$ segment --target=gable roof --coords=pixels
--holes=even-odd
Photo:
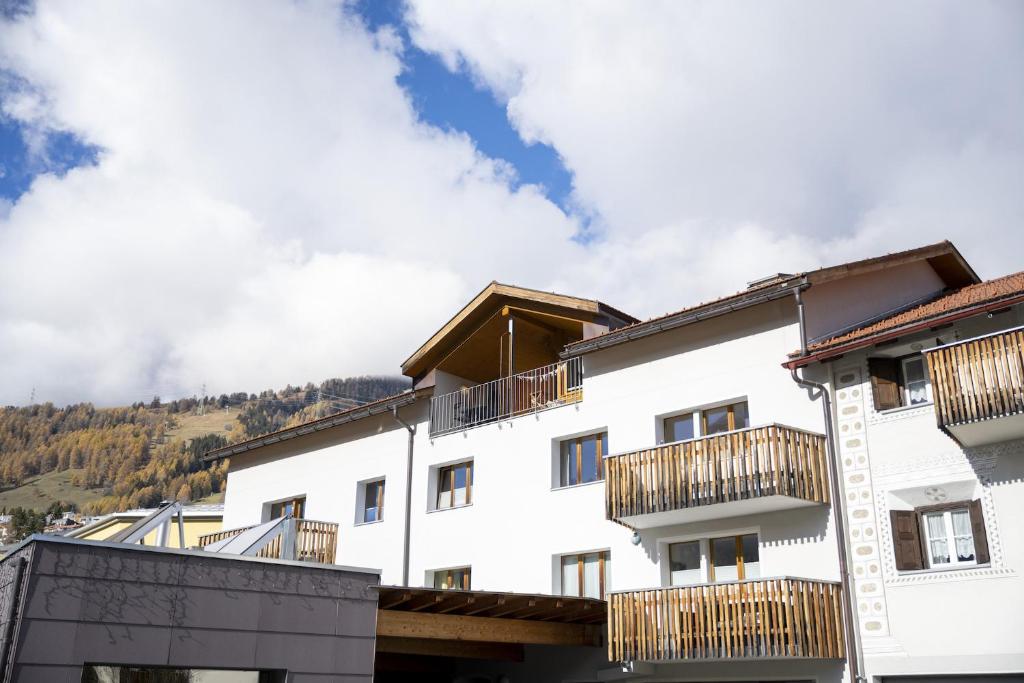
[[[795,289],[880,270],[915,261],[926,260],[948,287],[960,287],[979,282],[980,278],[951,242],[947,240],[938,243],[908,250],[793,274],[781,274],[755,282],[745,290],[617,329],[567,345],[562,355],[568,357],[583,354],[700,321],[787,296]]]
[[[637,319],[599,301],[504,284],[492,281],[401,364],[402,373],[407,376],[414,377],[429,369],[436,358],[444,351],[444,341],[466,334],[501,306],[511,302],[526,302],[588,322],[597,322],[605,318],[613,326],[634,323]]]
[[[1024,302],[1024,271],[991,280],[973,284],[943,293],[929,301],[911,305],[891,315],[858,328],[809,345],[807,354],[801,357],[799,351],[793,353],[789,365],[797,367],[896,337],[968,317],[1003,308]]]

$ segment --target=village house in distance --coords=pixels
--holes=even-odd
[[[952,244],[943,243],[801,273],[779,273],[753,280],[744,291],[642,322],[602,302],[491,282],[400,365],[413,387],[404,393],[209,453],[207,460],[230,459],[222,529],[203,534],[192,550],[128,546],[174,520],[172,507],[135,522],[107,541],[31,539],[0,565],[0,603],[11,635],[3,641],[4,670],[46,681],[45,671],[66,671],[68,680],[150,680],[110,676],[172,668],[197,671],[197,681],[427,681],[473,683],[633,681],[813,681],[819,683],[988,683],[1024,680],[1024,272],[983,282]],[[115,565],[161,592],[176,584],[174,605],[192,621],[170,618],[168,644],[139,649],[110,627],[96,654],[73,649],[49,670],[27,620],[54,619],[33,591],[82,565],[83,552],[95,568]],[[128,610],[118,623],[149,629],[157,615]],[[89,599],[73,619],[89,622]]]

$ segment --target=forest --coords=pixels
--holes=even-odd
[[[406,390],[410,383],[404,378],[367,376],[326,380],[319,385],[310,384],[251,394],[242,392],[212,396],[180,398],[165,402],[158,397],[117,408],[98,408],[87,402],[58,408],[50,403],[0,408],[0,490],[16,489],[32,478],[54,472],[68,472],[72,486],[102,494],[83,506],[82,513],[100,514],[156,505],[163,500],[201,501],[224,491],[227,461],[205,464],[201,456],[209,450],[324,416]],[[177,425],[189,417],[211,410],[237,409],[229,431],[181,438],[174,435]],[[44,510],[58,501],[43,498],[34,509]]]

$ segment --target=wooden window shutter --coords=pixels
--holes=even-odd
[[[902,394],[899,383],[899,368],[897,359],[885,358],[869,358],[868,362],[875,409],[880,411],[900,407],[902,403]]]
[[[913,570],[924,569],[924,564],[920,534],[920,517],[915,511],[891,510],[890,513],[896,568],[900,570]]]
[[[978,564],[982,564],[990,562],[990,558],[987,540],[987,534],[981,507],[981,500],[972,500],[969,506],[969,510],[971,525],[975,548],[975,560]]]

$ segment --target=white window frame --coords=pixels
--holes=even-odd
[[[933,403],[932,385],[929,372],[928,371],[927,362],[922,354],[917,354],[902,358],[900,361],[900,370],[903,387],[902,388],[904,403],[904,407],[918,407],[928,405]],[[914,362],[920,362],[922,367],[923,380],[925,384],[926,401],[912,404],[907,371],[907,365]]]
[[[970,508],[966,506],[945,510],[920,513],[922,539],[925,547],[928,568],[935,568],[939,569],[977,565],[977,551],[973,531],[971,529],[971,537],[974,559],[962,561],[957,559],[956,544],[956,538],[952,521],[952,512],[963,511],[968,515],[968,521],[970,525]],[[934,562],[931,542],[927,520],[928,516],[942,516],[946,533],[947,554],[951,561],[944,563]]]
[[[357,487],[355,519],[356,526],[362,525],[373,524],[384,522],[382,511],[387,494],[386,477],[381,476],[365,480],[358,482]],[[384,493],[376,520],[369,521],[365,519],[365,511],[366,493],[368,485],[382,483],[384,484]]]

